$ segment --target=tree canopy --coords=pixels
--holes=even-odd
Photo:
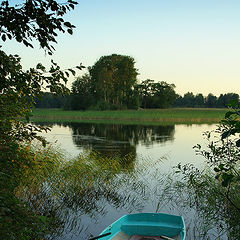
[[[158,82],[154,82],[156,81],[148,79],[137,85],[137,90],[139,94],[140,101],[143,108],[167,108],[171,106],[174,101],[176,97],[175,89],[174,91],[175,85],[173,84],[169,84],[164,81]]]
[[[71,90],[72,95],[70,97],[70,108],[73,110],[85,110],[96,103],[93,95],[92,84],[91,78],[89,74],[85,74],[82,76],[77,77],[75,81],[73,82]]]
[[[131,92],[134,85],[136,85],[138,72],[134,65],[135,63],[134,59],[129,56],[114,54],[110,55],[101,57],[93,66],[89,68],[89,71],[91,78],[93,90],[93,93],[98,102],[102,100],[110,104],[122,105],[127,103],[127,99]]]
[[[89,74],[77,78],[73,83],[72,88],[71,109],[80,109],[84,110],[90,107],[98,110],[115,109],[136,109],[140,107],[147,108],[166,108],[171,106],[176,97],[175,88],[175,84],[169,84],[163,81],[159,82],[147,79],[139,84],[137,80],[138,70],[134,67],[135,61],[132,57],[121,55],[113,54],[108,56],[103,56],[91,67],[89,67]]]

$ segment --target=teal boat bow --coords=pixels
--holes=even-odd
[[[98,239],[105,240],[132,240],[137,239],[135,240],[148,239],[168,239],[185,240],[186,233],[184,221],[182,216],[173,215],[162,213],[140,213],[136,214],[132,214],[126,215],[120,218],[116,221],[110,225],[101,233],[99,237],[104,236]]]

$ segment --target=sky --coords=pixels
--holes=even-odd
[[[177,93],[181,95],[187,92],[201,93],[205,96],[210,93],[218,96],[222,93],[234,92],[240,94],[240,0],[234,0],[78,0],[78,4],[74,11],[69,12],[64,18],[76,26],[73,35],[65,34],[59,34],[58,41],[54,55],[50,57],[45,55],[44,51],[36,44],[33,50],[13,41],[4,42],[3,48],[7,53],[18,54],[22,57],[22,64],[25,69],[33,67],[39,62],[47,65],[51,59],[57,62],[63,69],[75,66],[81,63],[85,66],[91,66],[102,56],[109,55],[114,53],[131,56],[135,59],[135,65],[139,73],[138,78],[139,82],[148,79],[159,81],[165,81],[170,84],[175,84]],[[75,78],[70,78],[68,85],[70,87]],[[76,74],[81,75],[85,71],[80,71]]]

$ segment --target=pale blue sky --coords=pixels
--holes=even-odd
[[[39,62],[47,63],[52,58],[64,68],[74,66],[81,62],[86,66],[92,66],[101,56],[115,53],[133,56],[139,72],[138,80],[152,79],[176,84],[176,93],[183,94],[191,90],[194,94],[200,93],[207,94],[211,92],[217,96],[221,93],[234,92],[240,94],[240,8],[240,0],[79,0],[79,5],[65,17],[77,27],[72,37],[67,34],[59,36],[55,54],[51,58],[45,56],[43,51],[39,51],[37,44],[34,50],[28,49],[14,41],[5,43],[3,48],[9,53],[17,53],[21,55],[24,67],[29,68]],[[69,82],[70,87],[73,78]]]

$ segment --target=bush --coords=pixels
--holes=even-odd
[[[195,147],[196,153],[202,156],[206,159],[207,168],[205,170],[201,171],[192,165],[178,165],[178,172],[183,174],[184,181],[187,181],[188,188],[192,193],[191,199],[202,213],[207,218],[207,222],[212,221],[220,223],[223,222],[228,233],[230,239],[240,239],[240,178],[239,174],[240,170],[240,142],[239,137],[234,137],[236,133],[240,133],[240,105],[237,101],[230,104],[230,108],[216,130],[212,132],[206,132],[205,134],[208,144],[207,149],[203,149],[199,144]]]
[[[27,195],[32,196],[37,193],[42,185],[50,175],[53,176],[55,171],[58,170],[61,162],[62,156],[58,151],[50,146],[45,148],[40,146],[34,146],[27,144],[19,144],[14,155],[10,154],[1,154],[1,156],[7,158],[5,161],[1,161],[1,167],[2,171],[0,175],[0,189],[1,193],[0,204],[0,211],[1,215],[0,220],[0,233],[1,239],[42,239],[45,235],[49,233],[55,224],[53,223],[58,220],[53,218],[53,213],[45,212],[41,211],[40,204],[33,204]]]

